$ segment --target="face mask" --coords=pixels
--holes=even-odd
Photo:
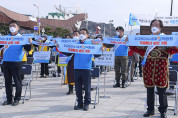
[[[80,38],[76,36],[72,37],[75,39],[79,39]]]
[[[85,40],[87,37],[85,35],[81,34],[79,37],[80,40]]]
[[[156,33],[160,31],[159,30],[157,27],[152,27],[152,30],[151,28],[152,33]]]
[[[12,27],[9,28],[9,29],[11,33],[14,33],[18,30],[16,28]]]
[[[120,34],[120,32],[116,32],[117,36],[121,35]]]

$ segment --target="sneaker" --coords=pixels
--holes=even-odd
[[[74,106],[74,110],[79,110],[83,108],[83,105],[79,105],[79,104],[76,106]]]
[[[19,100],[14,100],[14,103],[13,101],[12,106],[17,106],[19,104]]]
[[[84,111],[88,111],[89,109],[89,105],[84,105]]]
[[[12,101],[4,101],[2,105],[4,106],[12,104]]]
[[[144,114],[142,115],[145,117],[149,117],[154,115],[155,114],[154,111],[148,111]]]

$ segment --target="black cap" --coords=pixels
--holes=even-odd
[[[115,29],[118,30],[123,30],[124,32],[124,28],[121,26],[119,26]]]

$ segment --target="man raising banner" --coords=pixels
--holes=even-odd
[[[130,46],[130,49],[144,57],[144,59],[142,63],[143,69],[143,74],[144,84],[147,89],[147,106],[148,104],[147,112],[142,116],[147,117],[154,115],[155,111],[154,110],[154,99],[155,101],[154,95],[154,91],[155,85],[157,88],[159,97],[159,101],[160,105],[158,109],[161,114],[161,118],[165,118],[167,117],[166,114],[168,105],[166,93],[166,88],[170,87],[169,86],[169,67],[168,69],[169,61],[169,56],[178,52],[178,50],[176,47],[172,47],[158,46],[160,47],[154,46],[144,47],[134,46]],[[163,27],[163,22],[160,20],[155,20],[157,19],[153,20],[152,20],[150,25],[151,29],[152,35],[161,35],[161,31]]]
[[[21,98],[22,86],[21,74],[22,68],[23,49],[23,47],[26,51],[30,51],[31,49],[31,44],[30,44],[26,45],[5,45],[4,53],[3,58],[3,67],[4,71],[5,83],[7,101],[4,101],[3,105],[7,105],[12,104],[14,106],[18,105]],[[9,24],[9,29],[11,33],[9,36],[22,36],[19,32],[20,27],[17,22],[18,21],[11,21]],[[13,98],[12,91],[12,76],[15,84],[16,90],[14,101],[11,99]],[[32,41],[31,37],[30,39],[29,37],[29,42],[31,43]]]
[[[75,87],[76,93],[78,104],[77,106],[74,106],[74,110],[78,110],[83,109],[86,111],[89,110],[89,105],[91,102],[91,74],[92,60],[93,54],[81,54],[82,52],[78,53],[76,53],[74,59],[74,73]],[[76,44],[84,44],[82,45],[85,49],[85,45],[87,45],[87,44],[92,46],[91,43],[92,45],[90,38],[89,40],[87,39],[89,34],[87,29],[83,28],[84,29],[80,29],[80,31],[79,42]],[[83,83],[84,87],[85,95],[84,100],[84,105],[83,107],[83,103],[82,86]],[[68,52],[69,53],[63,53],[66,54],[67,56],[71,56],[72,54]],[[99,49],[102,50],[104,50],[103,47]],[[98,57],[101,55],[96,55],[94,56]],[[60,45],[59,43],[59,47],[60,49]]]

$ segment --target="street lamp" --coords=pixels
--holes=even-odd
[[[38,9],[38,20],[37,24],[39,28],[38,31],[39,29],[39,36],[40,34],[40,13],[39,6],[36,5],[36,4],[32,4]]]
[[[113,21],[113,20],[108,21],[110,22],[110,38],[111,36],[111,25]]]

